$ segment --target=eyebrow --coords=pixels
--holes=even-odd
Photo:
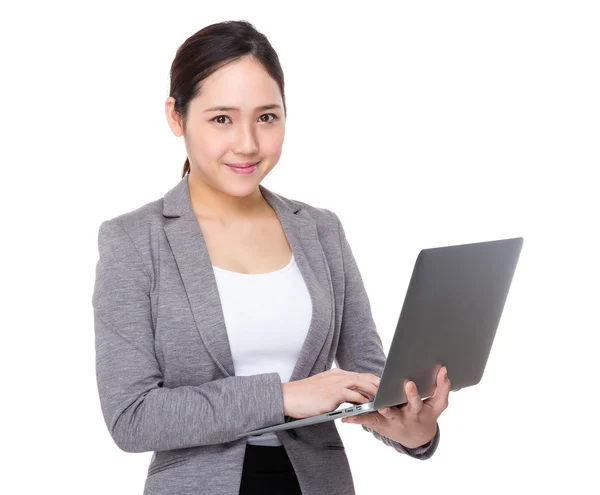
[[[205,112],[218,111],[240,111],[240,108],[235,107],[223,106],[215,106],[205,110]],[[281,105],[277,104],[269,104],[267,105],[260,106],[255,108],[260,111],[273,109],[279,108],[277,109],[282,109]]]

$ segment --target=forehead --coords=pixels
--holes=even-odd
[[[198,104],[203,110],[217,106],[237,107],[243,109],[253,109],[258,106],[270,103],[281,103],[281,98],[279,88],[277,84],[260,63],[250,58],[246,57],[230,63],[220,68],[204,80],[200,94],[196,99]]]

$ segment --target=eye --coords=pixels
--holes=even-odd
[[[225,115],[221,115],[214,117],[214,118],[210,120],[213,121],[218,124],[222,125],[226,124],[223,122],[217,122],[217,119],[225,118],[229,119],[229,117]]]
[[[272,113],[267,113],[269,114],[264,114],[259,117],[259,120],[264,123],[271,124],[278,120],[279,120],[279,118],[276,114]],[[221,119],[223,118],[232,120],[228,116],[224,115],[219,115],[210,120],[212,121],[219,125],[226,125],[227,123],[228,122],[217,121],[217,119]],[[264,120],[263,117],[268,116],[270,116],[274,117],[270,120]]]
[[[262,122],[268,123],[270,124],[279,119],[279,118],[276,114],[270,113],[268,114],[264,114],[259,117],[260,118],[264,117],[265,116],[269,116],[269,115],[273,116],[273,119],[269,121],[262,120]]]

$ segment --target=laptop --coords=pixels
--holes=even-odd
[[[437,371],[445,364],[453,391],[478,384],[482,378],[512,281],[523,243],[523,237],[424,249],[417,257],[402,308],[377,391],[375,396],[362,392],[373,400],[367,403],[340,408],[331,412],[300,419],[286,417],[286,422],[240,434],[237,438],[296,428],[363,414],[391,406],[401,406],[407,402],[404,386],[408,380],[414,381],[423,400],[429,397],[435,392]]]

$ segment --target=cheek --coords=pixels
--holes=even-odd
[[[228,140],[223,136],[209,130],[198,133],[194,140],[193,145],[196,154],[210,160],[214,160],[218,159],[227,153],[229,146]]]
[[[284,137],[284,130],[282,129],[281,131],[273,132],[265,136],[264,137],[260,144],[262,154],[270,156],[278,156],[281,154],[283,145]]]

